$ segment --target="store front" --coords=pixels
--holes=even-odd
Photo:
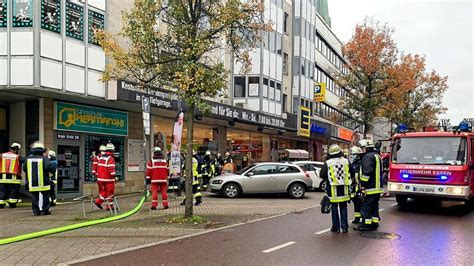
[[[8,116],[8,106],[6,105],[0,105],[0,153],[3,152],[7,151],[9,147],[9,141],[8,122],[7,118]]]
[[[327,156],[328,144],[330,140],[331,136],[331,126],[330,124],[315,120],[311,120],[310,133],[311,131],[311,156],[312,160],[317,161],[325,161]]]
[[[71,198],[79,196],[83,194],[83,188],[85,183],[93,183],[93,178],[91,174],[92,167],[92,163],[90,159],[94,154],[99,154],[99,145],[105,145],[110,142],[115,146],[116,175],[120,183],[125,180],[124,158],[125,148],[125,139],[128,134],[128,113],[114,110],[61,102],[54,102],[54,131],[53,146],[57,154],[58,164],[58,187],[57,189],[59,198]]]
[[[344,153],[345,154],[349,155],[349,152],[353,138],[353,131],[350,130],[342,127],[333,127],[331,138],[331,144],[337,144],[343,149]]]

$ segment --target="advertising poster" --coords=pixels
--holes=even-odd
[[[32,27],[33,25],[33,0],[14,0],[13,3],[13,27]]]
[[[97,30],[103,30],[104,28],[104,14],[90,10],[88,12],[88,42],[95,45],[99,45],[98,41],[95,39],[94,35]]]
[[[129,172],[133,172],[144,171],[145,152],[144,145],[144,141],[142,140],[130,139],[128,141],[128,158],[127,169]]]
[[[181,172],[181,153],[180,148],[181,150],[182,131],[184,122],[184,112],[180,111],[176,117],[173,129],[173,135],[171,149],[171,156],[170,161],[171,159],[170,168],[170,172],[171,176],[180,176]]]
[[[83,39],[83,6],[78,4],[77,5],[77,1],[68,0],[66,4],[66,36],[77,39],[82,41]]]
[[[41,3],[41,28],[47,30],[57,33],[61,33],[61,4],[60,0],[42,0]]]
[[[7,0],[0,0],[0,28],[4,28],[7,27]]]

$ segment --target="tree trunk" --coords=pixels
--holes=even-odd
[[[186,155],[185,188],[185,218],[189,218],[193,216],[193,203],[194,197],[192,188],[193,178],[192,164],[193,158],[193,138],[194,116],[194,105],[191,105],[188,111],[187,128],[187,144]]]

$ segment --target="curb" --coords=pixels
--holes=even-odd
[[[194,233],[192,234],[178,237],[147,244],[137,246],[115,251],[105,253],[91,256],[79,259],[69,261],[57,264],[60,266],[70,265],[100,258],[108,256],[113,255],[119,254],[144,248],[155,246],[162,244],[176,241],[206,234],[211,233],[218,231],[240,226],[257,222],[267,220],[284,216],[289,215],[293,213],[307,210],[319,207],[321,205],[317,204],[319,205],[315,205],[301,209],[295,210],[290,212],[284,213],[262,218],[257,219],[245,222],[241,222],[236,224],[226,226],[214,229],[207,230],[203,232]]]

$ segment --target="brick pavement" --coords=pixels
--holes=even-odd
[[[170,201],[170,210],[149,211],[150,204],[149,202],[135,215],[119,221],[71,231],[36,239],[0,246],[0,265],[7,265],[21,264],[28,265],[53,265],[63,262],[144,244],[157,242],[167,239],[196,233],[223,226],[294,211],[319,204],[321,193],[307,193],[307,198],[300,200],[294,200],[287,197],[278,195],[227,199],[211,195],[205,195],[203,204],[194,208],[195,214],[206,218],[213,222],[209,227],[201,225],[193,226],[183,226],[164,223],[167,217],[184,213],[184,207],[179,205],[183,198],[178,198]],[[21,234],[77,223],[83,220],[80,204],[73,203],[56,206],[52,209],[53,215],[33,217],[29,207],[0,210],[0,239]],[[135,206],[141,196],[136,195],[120,198],[119,203],[123,211],[127,211]],[[107,212],[96,209],[90,211],[90,206],[87,206],[89,219],[109,216]]]

